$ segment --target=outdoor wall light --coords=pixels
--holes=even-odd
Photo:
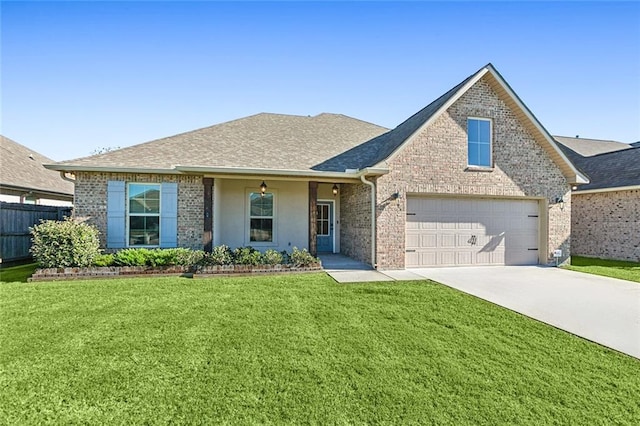
[[[332,192],[335,197],[338,193],[339,188],[338,188],[337,184],[334,183],[333,187],[332,188]]]
[[[267,185],[264,180],[263,180],[260,186],[261,196],[265,196],[264,195],[267,189]]]
[[[560,209],[563,210],[564,208],[564,200],[562,196],[558,197],[556,197],[555,202],[555,204],[559,204]]]

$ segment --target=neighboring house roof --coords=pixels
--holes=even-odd
[[[609,140],[600,140],[575,137],[553,136],[556,140],[577,153],[585,157],[611,152],[628,149],[630,145],[625,143]]]
[[[73,200],[74,187],[73,183],[63,180],[58,172],[46,169],[42,164],[49,164],[54,161],[4,136],[0,135],[0,187],[2,192],[16,195],[20,193],[34,192],[42,198],[50,198],[62,200]]]
[[[636,188],[640,188],[640,148],[625,144],[628,148],[621,150],[616,150],[595,155],[588,156],[582,155],[567,146],[561,145],[562,148],[578,168],[588,175],[591,182],[585,185],[581,185],[575,192],[595,192]]]
[[[162,171],[175,170],[177,165],[183,170],[201,167],[205,169],[223,168],[283,170],[283,174],[291,170],[310,171],[317,164],[381,134],[389,129],[343,115],[323,113],[312,117],[265,113],[251,116],[98,155],[57,163],[54,168],[69,170],[124,169],[148,169]]]
[[[640,141],[632,143],[631,144],[632,146],[638,148],[640,148]]]
[[[553,138],[538,121],[492,65],[488,64],[392,130],[342,115],[329,114],[307,117],[264,113],[103,154],[59,163],[48,167],[56,170],[178,172],[266,174],[288,174],[336,176],[342,174],[356,177],[353,171],[358,170],[373,174],[388,172],[387,162],[420,132],[442,114],[480,79],[484,79],[516,115],[571,183],[584,183],[589,182],[566,157]]]

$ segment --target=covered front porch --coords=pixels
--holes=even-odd
[[[341,191],[344,185],[352,185],[345,182],[323,182],[277,177],[229,176],[223,177],[203,177],[204,191],[204,249],[209,251],[215,246],[225,244],[232,248],[247,246],[251,246],[262,251],[269,249],[289,252],[295,247],[300,249],[304,248],[314,255],[341,253],[342,222],[341,217]]]

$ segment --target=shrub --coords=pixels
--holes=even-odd
[[[95,257],[92,264],[93,266],[102,267],[106,267],[114,265],[115,261],[114,255],[112,254],[99,254],[99,255]]]
[[[262,254],[257,250],[249,246],[248,247],[236,248],[233,252],[233,257],[236,264],[247,265],[259,265],[262,260]]]
[[[282,264],[283,262],[283,255],[279,252],[273,249],[267,249],[262,256],[262,263],[268,265],[273,265]]]
[[[44,268],[66,267],[83,267],[90,266],[95,258],[100,254],[98,230],[90,225],[78,220],[67,218],[62,221],[46,220],[30,228],[32,236],[32,246],[30,250],[34,258]]]
[[[318,262],[317,258],[313,256],[305,249],[300,250],[293,246],[293,250],[290,257],[291,259],[291,263],[295,266],[301,267],[305,267]]]
[[[202,250],[192,250],[183,248],[174,249],[172,250],[176,250],[176,265],[187,267],[193,267],[199,265],[203,265],[206,253]]]
[[[207,254],[206,262],[207,264],[216,265],[228,265],[234,263],[234,254],[230,248],[226,245],[221,245],[213,248],[211,253]]]
[[[125,249],[117,252],[114,257],[115,264],[122,266],[145,266],[147,262],[147,252],[151,250],[143,248],[139,248],[137,249]]]

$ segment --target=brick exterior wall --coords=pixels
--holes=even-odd
[[[106,215],[107,203],[107,181],[112,180],[120,180],[128,182],[160,183],[165,182],[178,182],[178,247],[198,249],[203,249],[203,235],[204,189],[201,176],[146,174],[102,173],[90,172],[80,172],[76,174],[74,217],[88,218],[88,222],[97,227],[100,233],[100,243],[102,248],[106,248],[106,237],[107,219]]]
[[[361,183],[362,184],[341,184],[340,195],[340,218],[341,222],[340,227],[340,252],[345,255],[357,260],[371,264],[371,190],[369,186]]]
[[[572,254],[592,257],[640,262],[640,190],[617,191],[585,194],[573,193],[572,225]]]
[[[408,193],[435,194],[456,194],[504,197],[537,197],[544,203],[563,195],[565,202],[564,209],[560,210],[559,205],[551,205],[548,210],[549,253],[558,248],[562,249],[564,257],[568,257],[571,220],[571,196],[568,182],[561,172],[509,108],[497,95],[486,82],[480,80],[427,128],[420,133],[389,161],[390,173],[379,178],[377,184],[377,264],[382,269],[405,268],[405,241],[406,197]],[[493,159],[495,167],[491,172],[466,171],[467,161],[467,117],[491,118],[493,123]],[[389,198],[394,192],[400,192],[401,197],[395,201]]]

